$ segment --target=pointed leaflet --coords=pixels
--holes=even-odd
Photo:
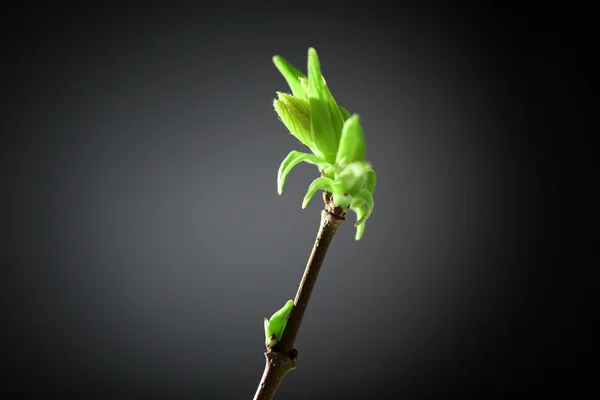
[[[336,157],[336,164],[343,168],[347,165],[356,161],[365,161],[365,143],[363,131],[359,121],[359,116],[355,114],[345,121],[342,132]]]
[[[300,84],[299,79],[302,78],[306,78],[306,75],[305,75],[286,60],[282,57],[277,55],[273,57],[274,64],[283,76],[290,87],[291,88],[293,95],[303,99],[307,99],[307,93]]]
[[[308,78],[309,94],[308,92],[311,122],[312,139],[318,149],[323,155],[326,161],[332,164],[334,163],[337,149],[336,137],[329,103],[329,99],[322,74],[317,53],[314,48],[310,48],[308,54]]]
[[[302,206],[303,210],[307,206],[309,202],[316,192],[320,189],[326,190],[330,192],[336,192],[336,188],[339,188],[335,181],[330,178],[326,177],[321,177],[314,180],[309,187],[307,192],[303,200]]]
[[[291,151],[288,155],[283,161],[280,165],[277,176],[277,190],[279,195],[281,195],[285,182],[287,176],[294,167],[301,162],[306,162],[312,164],[317,165],[320,171],[325,168],[323,160],[318,157],[314,155],[297,151]]]
[[[314,152],[315,147],[312,138],[310,123],[309,107],[308,102],[285,93],[277,92],[279,98],[274,100],[273,104],[275,109],[281,120],[291,133],[293,135],[301,142]]]

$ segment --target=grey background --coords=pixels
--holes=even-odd
[[[298,368],[287,376],[277,395],[281,399],[498,397],[557,390],[549,375],[563,367],[550,352],[554,339],[546,312],[556,308],[549,294],[556,289],[551,268],[542,269],[542,256],[552,257],[552,248],[545,247],[548,205],[544,196],[543,164],[549,151],[549,97],[558,86],[552,54],[560,54],[562,36],[535,10],[513,7],[487,9],[365,4],[355,6],[266,3],[246,5],[211,2],[192,7],[46,8],[12,8],[3,15],[5,48],[2,151],[4,228],[2,281],[9,287],[3,291],[4,390],[22,395],[88,398],[243,399],[252,397],[264,368],[263,319],[294,296],[316,234],[321,206],[318,195],[304,211],[300,206],[306,187],[318,175],[314,166],[300,165],[290,174],[282,197],[276,194],[276,168],[291,149],[304,150],[279,121],[271,105],[276,92],[289,90],[270,59],[279,53],[304,70],[309,45],[319,51],[326,80],[339,103],[360,114],[367,141],[367,156],[379,174],[375,208],[362,241],[354,242],[353,216],[341,227],[328,254],[297,341]]]

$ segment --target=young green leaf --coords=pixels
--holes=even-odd
[[[310,185],[306,194],[303,200],[302,206],[303,210],[307,206],[309,202],[316,192],[320,189],[326,190],[330,192],[336,192],[336,189],[339,187],[334,180],[328,177],[324,176],[315,179]]]
[[[282,193],[285,182],[287,176],[295,166],[301,162],[305,162],[316,165],[318,166],[319,170],[325,169],[324,161],[320,158],[314,155],[297,151],[291,151],[281,164],[278,171],[277,178],[277,190],[279,195],[283,194]]]
[[[314,152],[315,147],[312,138],[310,123],[310,119],[308,102],[285,93],[278,92],[278,99],[275,99],[273,103],[275,109],[281,120],[288,129],[296,138]]]
[[[303,99],[307,99],[307,91],[304,90],[300,84],[299,79],[304,77],[306,80],[306,75],[301,72],[290,63],[281,56],[277,55],[273,57],[273,61],[275,65],[285,79],[293,93],[295,97],[296,96]]]
[[[288,300],[283,307],[272,315],[270,319],[264,318],[265,338],[265,343],[267,348],[271,348],[280,341],[288,319],[289,314],[292,309],[294,305],[293,300]]]
[[[308,81],[309,91],[308,95],[309,99],[312,137],[314,143],[325,159],[330,163],[334,163],[337,150],[337,144],[327,92],[321,71],[319,59],[315,48],[310,48],[308,54]]]
[[[347,165],[356,161],[365,161],[365,144],[363,131],[359,121],[359,116],[355,114],[345,121],[343,128],[339,145],[336,157],[336,164],[343,168]]]

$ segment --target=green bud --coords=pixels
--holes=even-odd
[[[284,330],[288,320],[289,314],[292,309],[294,305],[293,300],[288,300],[282,308],[274,313],[269,319],[265,318],[264,317],[265,338],[265,342],[267,349],[271,348],[280,341]]]

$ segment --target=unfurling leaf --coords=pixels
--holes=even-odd
[[[283,189],[285,182],[287,176],[293,168],[295,166],[301,162],[305,162],[316,165],[318,166],[320,170],[326,167],[322,159],[314,155],[297,151],[291,151],[288,155],[283,161],[280,165],[278,172],[277,179],[277,188],[278,194],[282,194]]]
[[[274,100],[274,107],[281,120],[288,129],[296,138],[314,152],[315,145],[312,140],[309,109],[308,102],[285,93],[278,92],[278,99]]]

